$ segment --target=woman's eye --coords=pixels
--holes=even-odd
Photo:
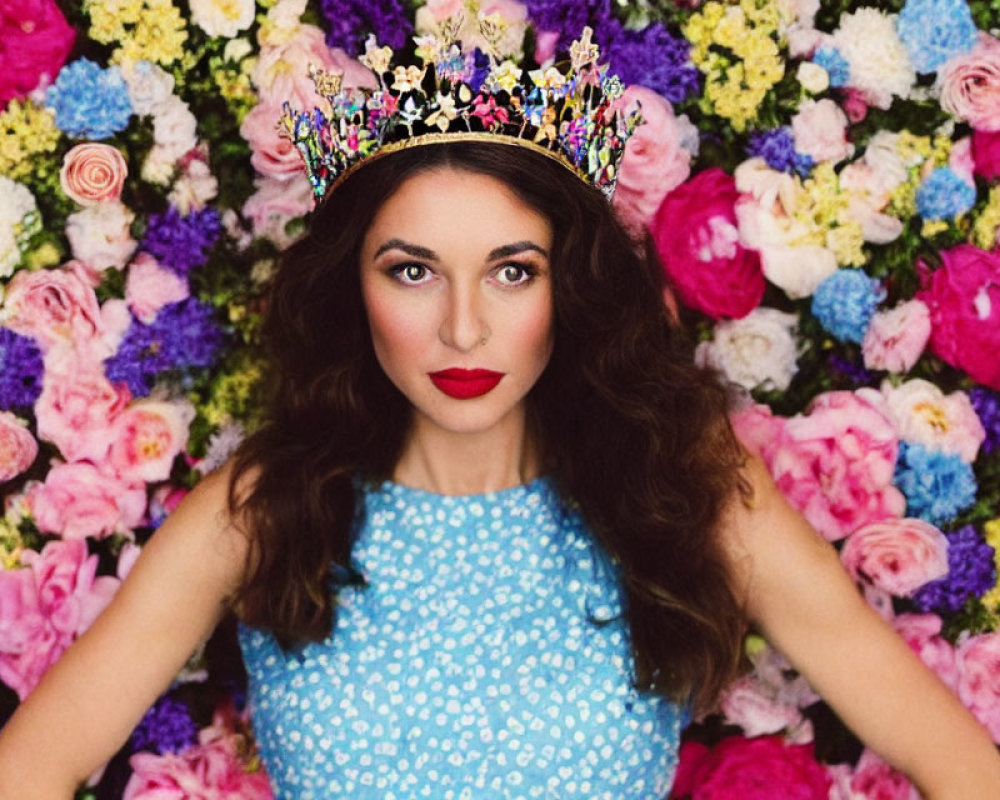
[[[535,276],[535,270],[530,266],[515,263],[511,263],[501,266],[497,273],[497,278],[500,283],[507,286],[520,285],[529,281]]]
[[[402,283],[409,284],[413,284],[420,283],[426,280],[429,274],[429,270],[423,265],[416,263],[409,263],[396,266],[390,270],[390,274]]]

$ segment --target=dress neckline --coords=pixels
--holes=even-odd
[[[371,481],[363,484],[368,488],[385,495],[396,497],[407,497],[411,499],[447,503],[463,503],[488,501],[497,502],[535,494],[552,489],[552,478],[546,475],[541,475],[527,482],[496,490],[453,495],[410,486],[388,479],[381,481]]]

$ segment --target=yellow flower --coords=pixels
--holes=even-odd
[[[999,577],[1000,575],[1000,518],[986,522],[984,526],[984,536],[986,543],[994,549],[994,561]],[[984,594],[981,599],[984,605],[993,612],[1000,611],[1000,578],[997,585]]]
[[[984,250],[991,250],[997,242],[998,233],[1000,233],[1000,186],[994,186],[990,190],[987,203],[973,224],[971,241],[978,247]]]
[[[28,100],[22,101],[13,98],[0,116],[0,174],[17,181],[31,175],[36,171],[35,158],[41,154],[54,152],[62,135],[56,126],[53,112]]]
[[[490,76],[501,88],[511,92],[520,79],[522,71],[512,60],[506,60],[492,70],[493,71]]]
[[[944,220],[926,220],[921,227],[921,238],[930,238],[938,234],[948,230],[948,223]]]
[[[146,60],[164,65],[169,65],[180,59],[183,53],[183,46],[187,38],[186,23],[179,10],[171,0],[98,0],[85,5],[91,17],[90,37],[103,43],[119,42],[119,46],[112,53],[111,62],[117,64],[130,60]]]
[[[62,259],[62,255],[58,247],[51,242],[46,242],[27,255],[26,264],[29,269],[38,269],[58,265]]]
[[[930,138],[926,136],[918,136],[906,130],[901,131],[897,140],[897,149],[902,160],[909,165],[920,163],[931,155],[932,147]]]
[[[860,224],[854,221],[827,230],[825,247],[832,252],[839,266],[846,267],[862,267],[867,259],[863,249],[864,241],[863,233]]]

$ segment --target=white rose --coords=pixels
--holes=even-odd
[[[800,349],[794,335],[798,316],[759,306],[742,319],[722,321],[715,326],[712,341],[699,344],[698,357],[701,362],[710,364],[724,373],[729,380],[747,389],[756,388],[786,390],[797,370],[796,360]]]
[[[959,390],[946,395],[934,383],[921,379],[913,379],[895,387],[888,381],[883,382],[881,389],[885,402],[886,412],[903,441],[958,455],[966,463],[973,463],[985,436],[985,431],[967,395]]]
[[[121,202],[108,202],[86,207],[67,218],[66,231],[73,257],[94,270],[102,271],[108,268],[122,269],[139,244],[130,236],[130,227],[134,219],[134,213]]]
[[[121,72],[126,84],[131,104],[136,114],[142,116],[155,114],[158,108],[172,96],[174,85],[174,77],[158,66],[147,61],[127,61],[121,67]]]
[[[229,41],[225,46],[223,52],[223,58],[228,61],[233,62],[238,62],[251,53],[254,48],[250,41],[244,38],[236,38]]]
[[[812,94],[819,94],[825,91],[829,88],[829,74],[823,67],[810,61],[802,61],[799,66],[796,73],[797,79],[804,89]]]
[[[254,21],[255,9],[255,0],[190,0],[191,20],[211,37],[233,38],[240,32],[249,28]]]
[[[0,205],[0,277],[8,277],[20,263],[30,238],[41,229],[41,221],[34,196],[26,186],[0,175],[0,197],[4,198]]]

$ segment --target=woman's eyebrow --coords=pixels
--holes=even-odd
[[[383,243],[373,255],[373,259],[378,257],[383,253],[392,249],[397,249],[401,250],[409,255],[431,261],[439,260],[437,254],[428,248],[406,242],[397,238],[392,238]],[[528,240],[523,240],[494,248],[488,255],[488,260],[494,260],[511,256],[526,251],[535,251],[548,258],[548,251],[536,244]]]

